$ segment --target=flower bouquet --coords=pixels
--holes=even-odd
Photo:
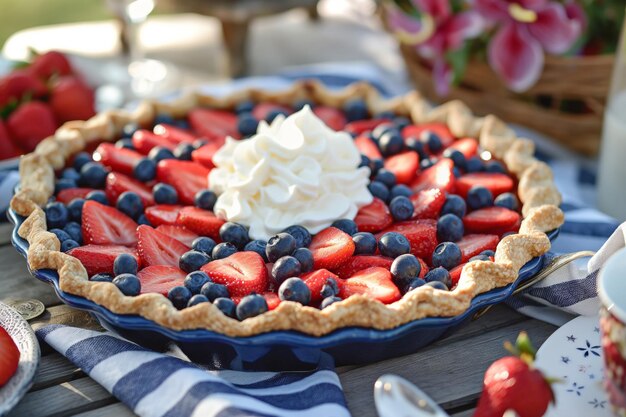
[[[555,138],[570,148],[588,155],[596,154],[599,145],[603,114],[616,49],[625,8],[623,0],[387,0],[383,5],[383,16],[388,30],[397,38],[411,77],[419,90],[431,100],[461,99],[478,112],[497,114],[507,121],[527,125]]]

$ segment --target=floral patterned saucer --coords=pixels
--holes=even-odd
[[[556,405],[551,405],[544,417],[609,417],[613,416],[607,395],[602,386],[603,376],[603,354],[600,339],[599,316],[581,316],[567,323],[555,331],[541,347],[537,353],[536,366],[543,371],[546,376],[562,380],[552,385],[556,401]]]

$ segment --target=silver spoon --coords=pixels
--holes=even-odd
[[[376,408],[380,417],[450,417],[444,410],[439,407],[435,401],[413,384],[405,379],[395,375],[385,374],[376,381],[374,388],[374,396]]]

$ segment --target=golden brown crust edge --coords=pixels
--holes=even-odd
[[[549,166],[533,158],[534,146],[531,141],[517,138],[508,126],[494,116],[475,117],[463,103],[455,100],[434,108],[416,92],[391,100],[384,100],[373,87],[364,83],[356,83],[340,91],[330,91],[314,80],[295,83],[289,90],[274,93],[256,89],[242,90],[222,99],[193,93],[169,103],[145,101],[132,113],[121,111],[104,112],[87,121],[66,123],[51,137],[43,141],[34,152],[23,157],[20,163],[21,189],[11,200],[11,208],[27,218],[18,231],[19,235],[29,242],[28,261],[32,269],[50,268],[59,271],[61,290],[92,300],[118,314],[136,314],[169,328],[177,330],[203,328],[230,336],[243,337],[276,330],[294,330],[319,337],[341,327],[356,326],[379,329],[389,329],[420,318],[436,316],[453,316],[463,313],[476,295],[512,283],[525,263],[549,250],[550,242],[545,233],[555,229],[563,223],[563,214],[558,207],[560,196],[554,184]],[[132,297],[124,296],[113,284],[89,281],[86,271],[79,260],[59,251],[59,242],[55,235],[47,231],[45,215],[41,207],[54,192],[54,170],[62,168],[71,155],[85,148],[88,143],[99,140],[113,140],[125,124],[132,121],[147,126],[159,112],[181,117],[196,106],[227,108],[244,99],[290,104],[305,98],[324,105],[340,106],[348,99],[363,98],[373,113],[390,110],[409,116],[416,123],[437,121],[446,123],[457,137],[471,136],[479,138],[481,147],[503,161],[519,180],[518,194],[523,204],[522,212],[524,216],[519,233],[503,238],[497,248],[494,262],[474,261],[464,266],[458,286],[452,291],[442,291],[426,286],[414,290],[395,303],[386,305],[364,296],[356,295],[321,310],[291,302],[283,302],[274,310],[241,322],[227,317],[209,302],[179,311],[161,294],[148,294]]]

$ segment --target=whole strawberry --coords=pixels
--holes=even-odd
[[[95,114],[94,101],[94,93],[82,80],[74,76],[65,76],[59,78],[54,84],[51,91],[49,102],[58,122],[61,123],[73,120],[87,120]]]
[[[554,401],[554,396],[550,386],[550,381],[545,378],[541,372],[532,366],[535,352],[526,333],[522,332],[519,336],[515,347],[508,344],[508,348],[518,355],[505,357],[494,362],[487,370],[484,377],[484,389],[473,417],[502,417],[507,410],[514,411],[520,417],[540,417],[544,415],[550,403]]]
[[[0,387],[6,384],[10,378],[14,375],[18,368],[20,353],[15,343],[9,334],[1,326],[0,328]]]
[[[55,118],[53,113],[49,106],[42,102],[32,101],[23,104],[14,111],[11,114],[7,120],[7,127],[13,142],[28,152],[31,152],[41,140],[53,134],[57,127]]]
[[[0,79],[0,109],[13,102],[18,102],[28,95],[31,98],[36,98],[41,97],[47,94],[47,87],[41,80],[31,74],[28,70],[21,69],[14,71]]]
[[[49,51],[35,56],[29,68],[31,73],[42,79],[47,80],[54,75],[61,76],[72,74],[73,71],[71,65],[65,55],[56,51]]]

